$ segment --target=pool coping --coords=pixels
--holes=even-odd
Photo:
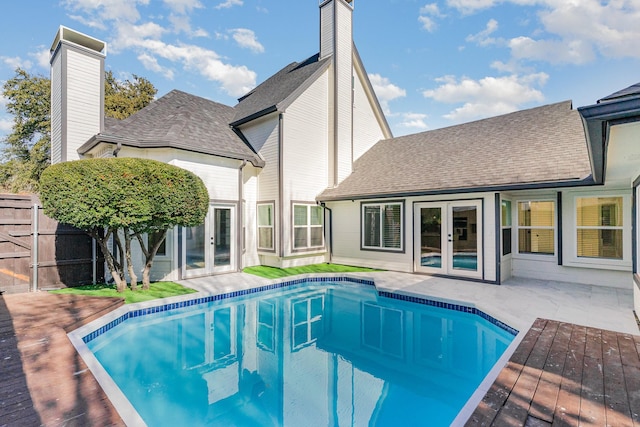
[[[514,336],[513,340],[462,408],[451,425],[461,425],[466,422],[491,386],[523,338],[526,330],[519,331],[477,307],[474,303],[431,296],[420,293],[401,291],[376,286],[374,279],[346,274],[330,275],[306,274],[295,279],[289,278],[276,279],[267,284],[229,292],[201,292],[125,305],[67,334],[69,339],[127,426],[143,426],[147,425],[134,407],[86,344],[96,337],[115,327],[128,319],[181,308],[287,287],[306,282],[347,282],[373,286],[378,292],[379,296],[477,315]]]

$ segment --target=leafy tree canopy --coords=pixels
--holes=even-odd
[[[40,181],[40,197],[45,214],[59,221],[82,229],[98,241],[118,288],[122,290],[126,287],[122,262],[124,254],[129,261],[131,256],[130,237],[136,237],[146,258],[143,280],[144,287],[148,289],[149,273],[154,256],[168,229],[175,226],[194,226],[203,223],[208,210],[209,200],[207,189],[201,179],[190,171],[168,164],[148,159],[128,158],[106,158],[64,162],[50,166],[43,172]],[[150,232],[160,232],[162,237],[153,247],[148,247],[142,234]],[[121,257],[115,257],[115,252],[110,252],[107,243],[112,235],[117,243],[111,251],[119,251]],[[135,274],[129,269],[133,287],[135,288]],[[119,237],[124,237],[124,245]]]
[[[29,74],[25,69],[17,68],[13,77],[5,82],[2,87],[2,96],[7,99],[6,109],[13,117],[12,131],[4,140],[2,164],[0,164],[0,185],[5,191],[22,192],[34,192],[38,190],[38,183],[41,173],[50,163],[50,81],[47,77]],[[105,116],[123,119],[143,108],[153,100],[157,90],[147,79],[136,75],[130,80],[118,81],[110,70],[105,75]]]

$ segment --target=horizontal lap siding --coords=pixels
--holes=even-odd
[[[62,65],[62,59],[61,55],[56,55],[52,64],[51,65],[51,80],[52,84],[51,91],[51,149],[51,160],[54,164],[62,161],[62,149],[61,145],[62,131],[62,84],[61,79]]]
[[[283,180],[283,189],[284,201],[283,205],[284,241],[284,247],[288,254],[291,248],[290,240],[292,235],[291,212],[291,201],[303,201],[314,202],[318,194],[326,188],[328,183],[328,73],[321,76],[289,107],[284,115]]]
[[[351,8],[347,6],[336,4],[337,9],[336,24],[337,29],[336,40],[336,51],[334,55],[334,62],[336,81],[336,115],[337,125],[336,129],[337,153],[337,177],[338,183],[350,175],[352,171],[353,153],[352,139],[353,135],[353,99],[352,82],[353,76],[352,53],[352,45]]]
[[[265,165],[258,173],[258,192],[257,197],[258,201],[275,200],[278,198],[278,187],[279,143],[279,120],[277,115],[273,115],[263,119],[259,120],[249,126],[240,128],[243,134],[258,153],[265,160]]]
[[[82,54],[69,49],[67,53],[67,95],[66,100],[67,160],[74,160],[78,159],[77,149],[94,135],[100,132],[100,124],[102,119],[101,100],[102,92],[100,86],[102,82],[101,74],[102,70],[100,59]]]
[[[374,113],[374,109],[366,93],[362,82],[354,70],[355,81],[354,94],[353,125],[353,154],[354,162],[377,142],[385,138],[379,123]]]

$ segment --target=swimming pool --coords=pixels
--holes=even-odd
[[[456,269],[469,270],[476,271],[478,268],[477,254],[473,253],[457,253],[452,255],[453,268]],[[421,256],[421,266],[437,268],[442,268],[442,259],[440,254],[433,253]]]
[[[516,331],[474,308],[376,291],[371,282],[346,278],[335,281],[291,282],[275,285],[278,289],[239,296],[240,292],[132,311],[83,336],[83,340],[148,426],[174,425],[449,425],[512,340]]]

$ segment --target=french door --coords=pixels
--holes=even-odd
[[[482,202],[478,200],[462,201],[418,203],[414,204],[414,269],[418,272],[477,278],[482,278]]]
[[[227,205],[211,205],[208,213],[203,224],[196,226],[183,228],[182,239],[183,239],[182,252],[183,277],[192,277],[206,275],[219,272],[234,271],[236,267],[235,262],[236,239],[235,234],[235,206]]]

